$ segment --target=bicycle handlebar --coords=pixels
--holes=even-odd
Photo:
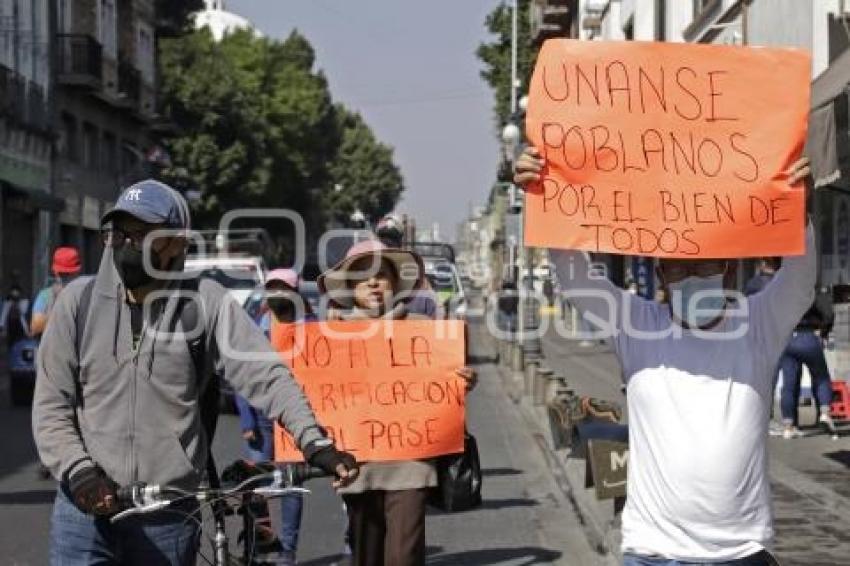
[[[287,476],[287,484],[294,486],[299,486],[307,480],[316,479],[333,476],[320,468],[315,467],[305,463],[292,463],[284,465],[284,472]]]
[[[306,481],[331,476],[323,470],[303,463],[253,465],[242,461],[237,461],[227,469],[237,485],[233,487],[220,489],[205,489],[190,491],[158,485],[147,485],[141,482],[120,487],[116,491],[117,504],[125,510],[112,517],[111,521],[115,522],[132,514],[147,513],[163,509],[180,499],[193,498],[202,501],[239,494],[252,494],[265,497],[273,497],[295,492],[308,493],[305,489],[298,487]],[[269,480],[269,485],[248,489],[249,485],[264,480]]]

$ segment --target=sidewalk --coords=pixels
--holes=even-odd
[[[837,441],[820,434],[814,426],[802,429],[810,434],[803,438],[791,440],[771,438],[769,442],[770,468],[774,504],[777,554],[783,566],[833,566],[850,562],[850,462],[850,423],[842,426],[843,435]],[[551,332],[542,339],[546,365],[565,376],[571,387],[580,395],[589,395],[622,403],[625,410],[625,399],[620,390],[620,370],[618,362],[609,347],[597,344],[582,348],[578,342],[565,340]],[[599,502],[591,489],[584,489],[584,461],[571,461],[564,450],[552,456],[562,466],[567,489],[571,490],[583,514],[588,519],[589,535],[614,555],[619,557],[619,520],[610,501]],[[812,407],[802,407],[801,423],[814,423],[814,413]],[[546,422],[538,413],[536,421],[529,424],[546,429]]]
[[[467,409],[467,426],[478,442],[484,480],[482,493],[484,501],[480,508],[468,512],[453,514],[430,512],[427,525],[429,553],[426,563],[430,566],[480,565],[487,564],[511,565],[556,564],[567,566],[596,566],[604,563],[588,543],[573,507],[552,476],[551,465],[546,456],[545,443],[538,432],[529,429],[516,405],[511,402],[503,386],[492,343],[480,324],[473,321],[470,325],[470,363],[478,371],[478,387],[470,394]]]

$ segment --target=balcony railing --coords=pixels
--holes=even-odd
[[[26,93],[27,82],[25,78],[17,73],[6,67],[0,65],[0,115],[7,117],[12,123],[23,123],[26,119],[27,106]]]
[[[91,36],[79,34],[57,34],[57,68],[59,81],[65,84],[71,84],[87,86],[97,88],[101,86],[102,76],[102,46]]]
[[[29,82],[27,89],[27,101],[26,124],[31,128],[39,132],[46,132],[49,126],[48,121],[47,102],[44,89],[39,85],[33,82]]]
[[[0,116],[10,116],[12,109],[12,94],[11,85],[8,83],[13,72],[8,68],[0,64]]]
[[[134,108],[139,107],[141,96],[141,73],[133,64],[126,60],[119,60],[118,73],[118,86],[119,94]]]
[[[44,88],[36,83],[28,80],[23,76],[4,66],[0,65],[0,115],[6,118],[11,124],[38,132],[43,133],[47,131],[49,126],[48,121],[47,103]]]

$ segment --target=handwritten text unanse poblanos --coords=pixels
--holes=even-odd
[[[610,112],[613,119],[579,123],[547,122],[540,124],[543,156],[569,170],[636,175],[655,170],[682,180],[674,187],[624,187],[610,191],[598,191],[594,184],[566,183],[545,176],[543,210],[578,218],[598,245],[630,253],[650,254],[658,251],[698,256],[701,250],[693,225],[746,223],[756,226],[789,222],[784,206],[788,197],[764,198],[750,194],[744,201],[732,197],[736,187],[719,190],[710,181],[718,176],[739,179],[738,190],[760,179],[759,157],[749,148],[747,132],[734,129],[740,118],[725,110],[724,85],[730,80],[729,73],[719,69],[700,72],[686,65],[675,68],[634,66],[615,60],[605,63],[567,63],[542,67],[542,88],[551,102],[582,109],[598,109]],[[621,129],[617,127],[615,114],[665,116],[666,128]],[[659,209],[666,227],[660,230],[639,226],[651,214]],[[711,126],[721,123],[725,126],[713,130]]]
[[[432,367],[433,353],[429,339],[423,336],[387,337],[381,340],[359,338],[354,336],[342,340],[343,348],[339,339],[332,340],[323,334],[307,335],[298,340],[295,335],[285,337],[281,351],[290,368],[297,374],[305,370],[310,371],[310,379],[301,381],[302,390],[320,414],[341,411],[356,411],[364,416],[358,423],[368,437],[372,449],[425,446],[438,444],[437,418],[400,417],[391,419],[377,417],[384,412],[369,409],[392,407],[400,408],[393,414],[404,415],[404,407],[438,405],[465,407],[464,385],[461,379],[415,379],[404,374]],[[365,381],[330,382],[322,380],[319,370],[328,368],[375,369],[389,370],[392,378],[375,382]],[[326,425],[329,434],[341,448],[357,453],[357,447],[346,443],[347,430]]]

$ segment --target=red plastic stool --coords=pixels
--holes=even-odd
[[[832,391],[833,395],[830,407],[830,413],[833,418],[844,419],[850,419],[850,387],[846,381],[842,380],[832,381]]]

